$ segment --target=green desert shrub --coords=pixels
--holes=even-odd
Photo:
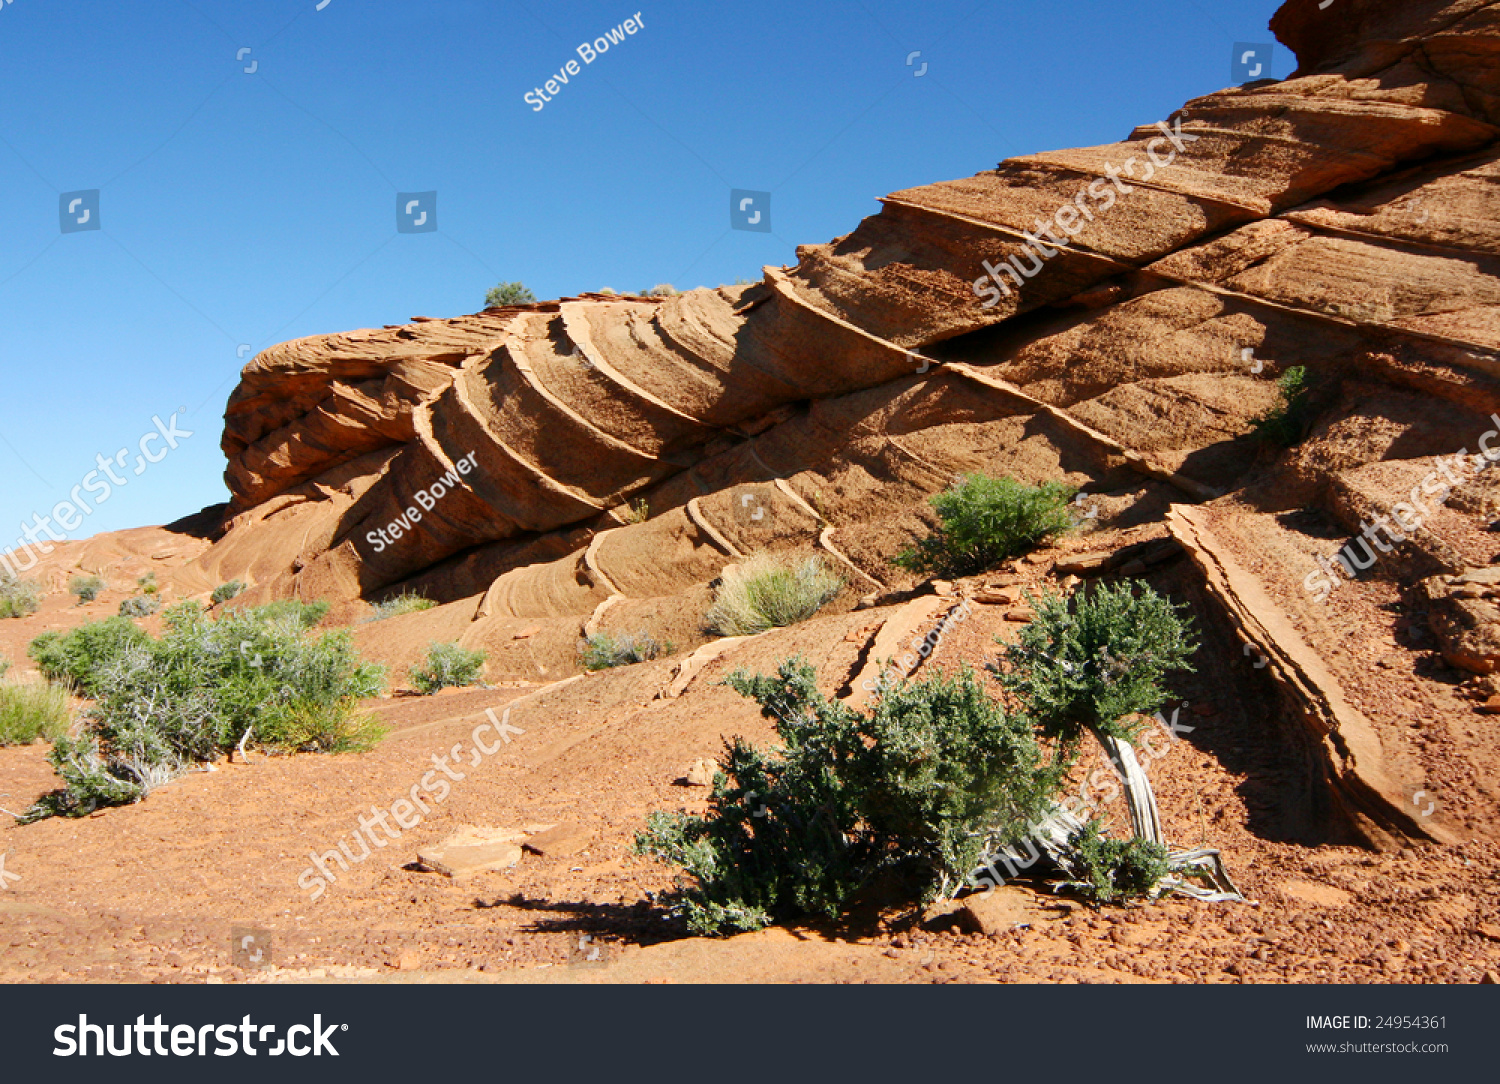
[[[303,629],[310,629],[318,625],[326,616],[330,609],[330,603],[324,600],[308,603],[293,599],[274,602],[249,610],[253,619],[269,624],[292,624]]]
[[[787,660],[773,677],[734,673],[727,684],[758,703],[775,725],[782,745],[764,750],[737,738],[727,744],[706,817],[656,812],[636,840],[637,851],[682,868],[689,878],[675,902],[695,932],[725,934],[760,928],[771,921],[799,917],[836,917],[876,878],[897,878],[915,898],[929,899],[964,882],[980,857],[983,838],[1018,839],[1043,810],[1059,780],[1045,765],[1028,719],[1002,710],[967,669],[952,678],[941,675],[894,686],[866,714],[825,698],[817,689],[814,670],[800,660]]]
[[[1164,846],[1141,839],[1120,840],[1104,836],[1100,819],[1094,819],[1070,837],[1071,858],[1079,878],[1069,884],[1091,902],[1105,904],[1150,896],[1158,884],[1170,871],[1168,852]]]
[[[216,587],[211,596],[211,604],[219,605],[232,600],[240,595],[245,588],[245,584],[239,580],[233,580]]]
[[[98,690],[99,675],[103,667],[130,647],[146,643],[150,637],[127,618],[116,617],[79,626],[66,633],[50,632],[35,638],[28,647],[28,654],[49,681],[76,688],[83,696],[95,696]]]
[[[1312,390],[1308,372],[1304,366],[1293,366],[1285,370],[1276,381],[1278,400],[1270,410],[1252,420],[1256,435],[1265,441],[1283,448],[1291,448],[1303,439],[1312,416]]]
[[[197,603],[185,602],[166,611],[161,638],[126,638],[88,673],[95,703],[84,715],[84,733],[55,743],[51,760],[65,787],[42,800],[28,815],[32,819],[55,814],[76,814],[103,804],[132,801],[192,765],[212,760],[246,738],[273,749],[333,752],[368,745],[379,732],[359,711],[359,701],[379,695],[386,687],[383,667],[361,663],[347,630],[310,638],[296,613],[269,620],[257,610],[230,610],[215,621]],[[48,642],[34,654],[64,653],[65,643]]]
[[[670,655],[675,647],[669,642],[662,644],[645,632],[612,634],[606,631],[601,631],[585,638],[578,646],[580,663],[585,670],[594,671],[652,660],[662,655]]]
[[[979,574],[1010,558],[1019,556],[1074,528],[1068,505],[1077,490],[1060,482],[1046,482],[1033,487],[1010,478],[968,474],[958,484],[929,499],[941,522],[936,531],[896,557],[894,563],[911,572],[955,577]]]
[[[1084,734],[1090,731],[1130,741],[1138,733],[1140,716],[1158,710],[1170,696],[1163,680],[1170,671],[1193,669],[1188,663],[1198,646],[1191,629],[1191,620],[1180,615],[1179,608],[1148,586],[1124,582],[1114,585],[1101,583],[1067,597],[1054,593],[1029,598],[1036,612],[1011,645],[1002,641],[1004,665],[994,670],[1001,685],[1022,703],[1043,737],[1059,741],[1065,750],[1075,749]]]
[[[69,592],[78,597],[80,604],[95,601],[106,587],[105,581],[97,575],[76,575],[70,578],[68,588]]]
[[[486,307],[495,307],[513,305],[531,304],[536,302],[536,298],[532,291],[521,281],[503,282],[492,288],[486,294],[485,303]]]
[[[11,668],[12,664],[10,660],[0,655],[0,679],[4,678]]]
[[[7,571],[0,573],[0,619],[24,617],[34,613],[39,609],[42,596],[40,585],[34,580],[20,579]]]
[[[159,594],[160,589],[155,572],[150,572],[138,579],[137,584],[140,593],[144,595],[153,596]]]
[[[485,652],[468,650],[455,643],[435,643],[430,646],[425,662],[420,666],[412,668],[408,674],[415,689],[424,695],[432,695],[444,688],[469,686],[480,683],[486,658]]]
[[[761,554],[728,569],[715,593],[715,600],[705,620],[711,630],[725,636],[749,635],[806,621],[838,595],[846,581],[818,555],[799,560],[793,557]]]
[[[51,684],[20,685],[0,684],[0,746],[29,744],[41,738],[51,742],[66,733],[70,720],[69,698],[65,690]]]
[[[429,610],[437,606],[435,601],[411,592],[404,592],[374,605],[372,613],[367,620],[373,622],[404,615]]]
[[[154,595],[137,595],[122,601],[119,608],[118,615],[125,618],[142,618],[150,616],[160,611],[162,602]]]

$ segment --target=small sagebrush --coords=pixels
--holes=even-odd
[[[78,597],[80,604],[95,601],[105,588],[106,584],[102,578],[96,575],[75,575],[69,579],[68,589],[70,593]]]
[[[155,572],[150,572],[138,579],[137,584],[139,590],[141,594],[152,596],[157,595],[160,589]]]
[[[118,612],[119,616],[127,618],[143,618],[156,614],[161,608],[161,602],[155,595],[137,595],[122,601]]]
[[[0,572],[0,619],[9,618],[22,618],[38,611],[42,595],[40,585],[34,580],[21,579],[7,572]]]
[[[952,577],[976,575],[1006,560],[1023,554],[1074,528],[1075,523],[1068,509],[1076,488],[1059,482],[1046,482],[1033,487],[1010,478],[969,473],[955,486],[929,499],[940,520],[939,529],[893,559],[895,564],[911,572]]]
[[[65,690],[50,684],[20,685],[0,684],[0,746],[29,744],[39,739],[54,741],[67,731],[70,719],[69,699]]]
[[[408,671],[414,688],[423,695],[432,695],[444,688],[469,686],[480,683],[487,655],[481,651],[471,651],[455,643],[435,643],[430,646],[425,663]]]
[[[772,628],[790,626],[809,619],[836,597],[845,586],[845,579],[817,555],[799,560],[793,557],[761,554],[728,569],[715,593],[715,600],[706,617],[708,628],[723,636],[753,635]]]
[[[437,606],[436,602],[419,594],[408,592],[403,593],[375,604],[367,622],[375,622],[395,617],[428,610]]]
[[[594,671],[648,661],[673,652],[675,646],[670,642],[660,643],[647,633],[626,633],[612,634],[603,630],[586,638],[579,643],[578,649],[580,664],[585,670]]]
[[[245,590],[245,584],[239,580],[233,580],[216,587],[211,596],[211,604],[219,605],[232,600],[240,595]]]

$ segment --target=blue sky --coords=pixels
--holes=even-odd
[[[48,513],[106,455],[131,447],[174,412],[191,436],[117,490],[71,536],[168,521],[225,498],[219,441],[224,403],[249,353],[288,338],[476,311],[494,282],[519,278],[545,299],[589,290],[711,285],[758,277],[762,265],[796,263],[794,247],[849,233],[887,191],[987,170],[1007,156],[1119,140],[1135,125],[1165,118],[1186,99],[1229,85],[1234,42],[1268,42],[1272,0],[1157,0],[1145,5],[964,0],[767,0],[751,5],[652,0],[566,2],[467,0],[231,0],[10,0],[0,10],[0,550],[35,513]],[[581,69],[540,112],[523,97],[638,10],[644,27]],[[771,191],[771,233],[729,229],[730,188]],[[397,193],[437,191],[437,232],[397,233]],[[60,194],[99,189],[98,230],[60,231]],[[1295,60],[1276,45],[1272,75],[1287,76]]]

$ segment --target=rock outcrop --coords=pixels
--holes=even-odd
[[[1362,668],[1334,647],[1347,632],[1396,622],[1390,647],[1428,620],[1422,578],[1460,576],[1500,556],[1500,536],[1488,535],[1491,480],[1477,470],[1366,570],[1309,588],[1345,539],[1402,499],[1433,457],[1474,451],[1500,402],[1500,5],[1482,0],[1344,1],[1289,0],[1272,27],[1300,59],[1293,77],[1212,93],[1110,145],[1013,158],[978,176],[900,191],[845,238],[799,249],[795,268],[766,268],[762,283],[654,299],[595,295],[281,344],[253,360],[230,401],[223,440],[233,501],[215,546],[177,576],[186,591],[241,577],[252,599],[297,595],[345,604],[409,588],[448,604],[409,621],[413,643],[441,632],[490,651],[498,667],[521,677],[570,671],[579,630],[648,624],[693,648],[708,584],[730,563],[760,548],[820,550],[847,569],[856,595],[912,586],[888,559],[921,523],[928,497],[966,469],[1071,481],[1093,496],[1089,518],[1106,530],[1163,522],[1171,504],[1211,502],[1214,530],[1277,619],[1329,664],[1328,680],[1353,681]],[[1310,373],[1319,413],[1308,439],[1284,455],[1266,450],[1252,423],[1278,401],[1273,378],[1296,365]],[[1357,779],[1411,779],[1431,770],[1408,728],[1374,714],[1362,756],[1391,760]],[[1454,665],[1488,652],[1499,610],[1460,598],[1438,617]],[[1369,813],[1401,799],[1398,783],[1353,803],[1392,830],[1416,832],[1409,817]]]

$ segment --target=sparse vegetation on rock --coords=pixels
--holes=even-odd
[[[594,671],[648,661],[665,654],[671,654],[675,647],[669,642],[663,644],[645,632],[611,634],[605,630],[586,637],[579,645],[579,663],[585,670]]]
[[[410,669],[409,676],[414,688],[424,695],[432,695],[444,688],[475,685],[480,683],[486,658],[485,652],[468,650],[456,643],[435,643],[430,646],[424,664]]]
[[[728,569],[715,593],[715,600],[705,620],[711,630],[725,636],[752,635],[772,628],[793,625],[809,619],[839,594],[847,581],[819,555],[800,559],[783,555],[761,554]]]
[[[367,621],[374,622],[408,614],[426,611],[436,607],[437,603],[419,594],[404,591],[398,595],[375,604]]]
[[[1293,447],[1304,438],[1312,413],[1312,388],[1306,367],[1293,365],[1277,378],[1278,402],[1268,412],[1253,419],[1256,434],[1263,440],[1283,448]]]
[[[25,617],[39,610],[42,594],[40,586],[35,580],[21,579],[6,571],[0,571],[0,619]]]
[[[502,282],[488,291],[485,298],[485,307],[494,307],[529,304],[535,303],[537,299],[534,294],[522,281]]]
[[[150,616],[160,611],[161,603],[159,599],[153,595],[138,595],[121,601],[117,615],[127,618],[142,618]]]
[[[106,586],[105,581],[97,575],[76,575],[70,578],[68,586],[69,592],[78,598],[80,604],[95,601]]]
[[[220,605],[237,597],[243,592],[245,585],[241,580],[233,580],[216,587],[211,596],[211,604]]]
[[[941,522],[936,531],[893,559],[895,564],[912,572],[953,577],[973,575],[988,570],[1004,560],[1021,555],[1072,529],[1075,524],[1067,508],[1076,490],[1070,486],[1052,481],[1033,486],[1012,479],[975,473],[965,476],[961,482],[929,499]]]

